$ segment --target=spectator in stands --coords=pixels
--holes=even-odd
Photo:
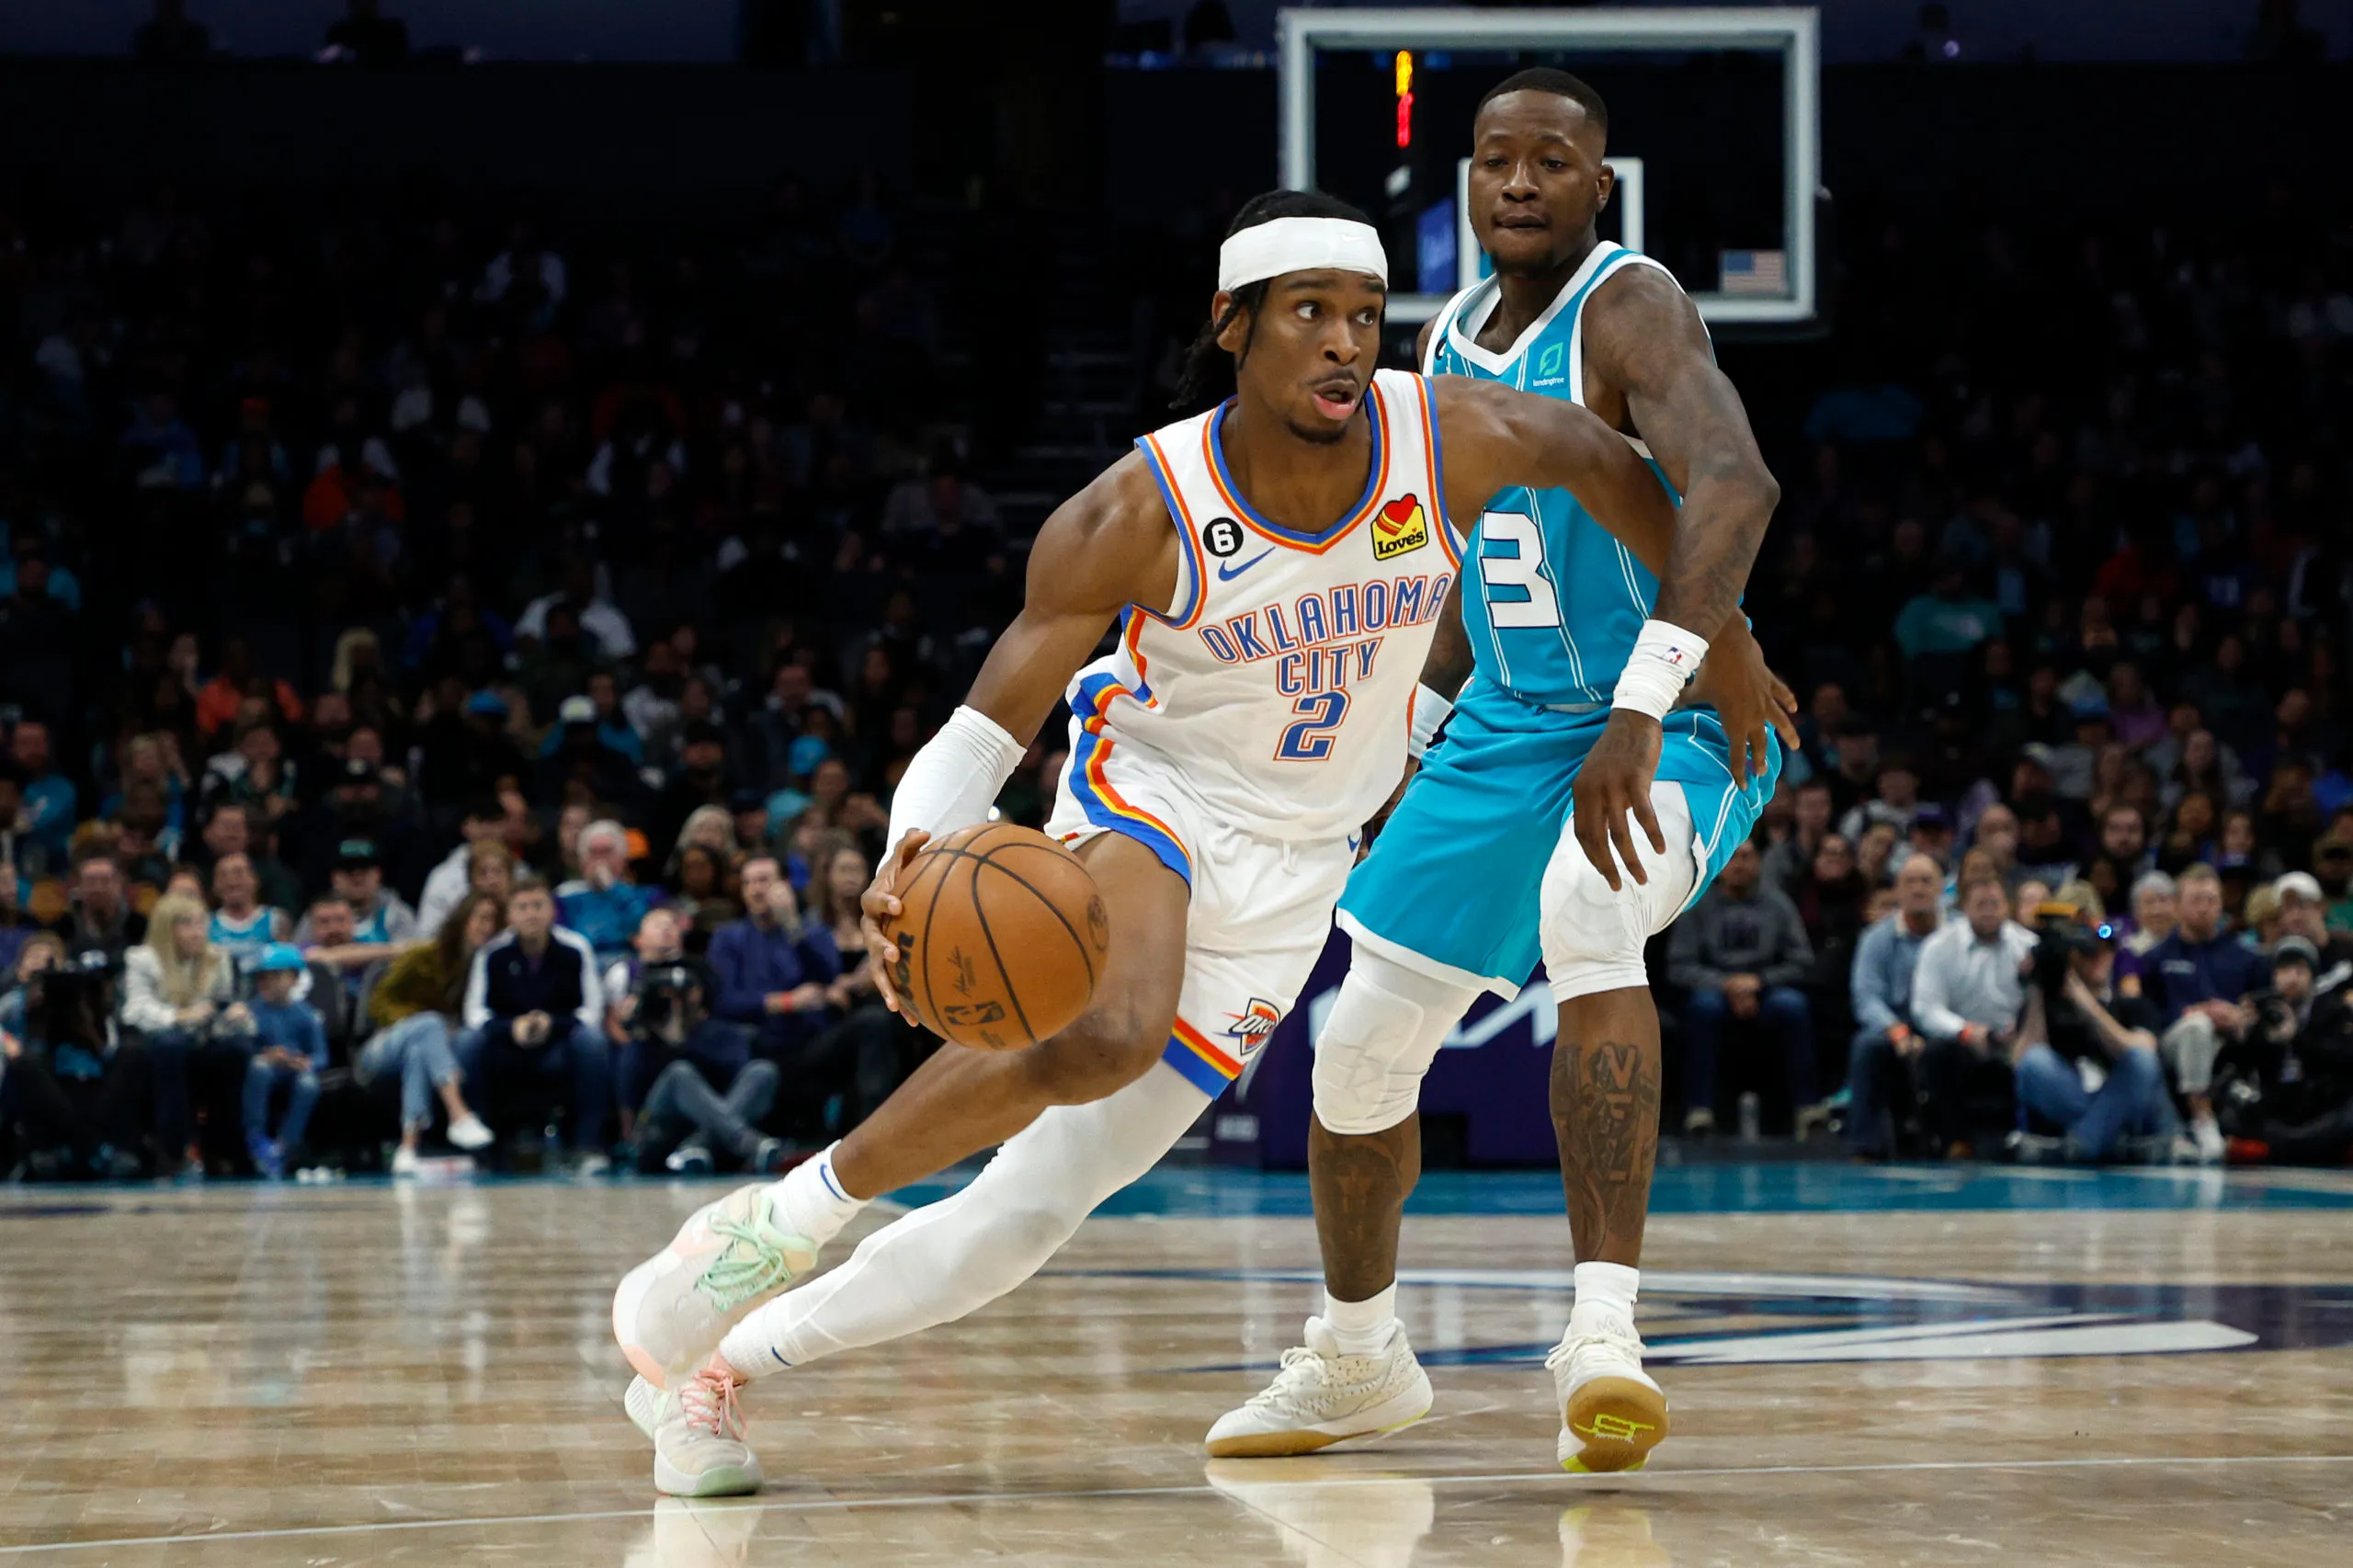
[[[2177,882],[2165,872],[2151,870],[2135,880],[2131,892],[2131,913],[2129,934],[2119,943],[2118,971],[2120,978],[2138,978],[2144,971],[2146,957],[2175,931],[2177,914]]]
[[[47,724],[29,719],[17,722],[10,737],[10,758],[15,767],[14,783],[21,802],[15,825],[14,858],[28,876],[62,875],[66,867],[68,846],[77,821],[78,792],[74,783],[56,769],[51,753],[50,730]]]
[[[639,1170],[708,1175],[719,1162],[767,1175],[780,1167],[787,1146],[758,1130],[776,1098],[782,1074],[774,1060],[752,1058],[749,1029],[710,1017],[707,973],[699,966],[673,960],[650,966],[637,984],[620,1074],[624,1102],[638,1106],[633,1141]]]
[[[627,830],[617,821],[607,819],[588,823],[580,835],[581,877],[561,884],[555,892],[559,922],[589,940],[601,968],[623,958],[644,914],[660,897],[658,890],[637,887],[631,877]]]
[[[610,1055],[603,1032],[603,1004],[595,951],[584,937],[556,925],[554,901],[543,881],[518,880],[506,905],[508,927],[474,952],[462,1011],[464,1030],[454,1049],[466,1082],[474,1085],[485,1120],[497,1129],[503,1120],[499,1103],[522,1078],[559,1087],[572,1109],[575,1169],[582,1174],[599,1174],[608,1166],[602,1142],[610,1101]]]
[[[225,1014],[236,1000],[236,972],[229,955],[213,948],[208,940],[206,914],[201,903],[166,896],[155,903],[144,942],[124,955],[120,1022],[141,1037],[153,1072],[157,1138],[166,1175],[177,1170],[184,1158],[202,1159],[195,1148],[196,1109],[244,1051],[224,1040]]]
[[[27,1029],[28,990],[32,977],[66,960],[67,953],[63,940],[53,933],[36,929],[11,958],[5,985],[0,983],[0,1050],[6,1053],[0,1060],[0,1086],[5,1086],[6,1061],[13,1060],[23,1043]],[[0,1125],[6,1124],[6,1109],[0,1109]]]
[[[103,963],[63,958],[34,971],[28,980],[21,1031],[0,1039],[4,1113],[22,1128],[31,1175],[51,1176],[87,1176],[121,1181],[137,1176],[144,1165],[138,1150],[147,1118],[147,1073],[144,1049],[118,1031],[110,969]]]
[[[2215,1081],[2217,1115],[2229,1136],[2229,1155],[2235,1164],[2267,1160],[2340,1165],[2353,1155],[2353,991],[2341,979],[2324,986],[2314,973],[2321,957],[2302,936],[2283,937],[2273,954],[2272,983],[2248,999],[2256,1021],[2219,1059]]]
[[[1796,1132],[1802,1139],[1818,1112],[1811,1014],[1800,986],[1812,966],[1812,953],[1799,914],[1785,895],[1761,886],[1761,858],[1753,844],[1740,846],[1715,883],[1673,928],[1668,978],[1686,992],[1684,1024],[1686,1132],[1701,1136],[1713,1130],[1718,1065],[1727,1033],[1757,1036],[1779,1060],[1766,1064],[1787,1085]]]
[[[384,883],[381,857],[373,840],[355,838],[343,841],[337,847],[330,877],[331,892],[349,907],[355,925],[351,942],[390,949],[419,939],[417,917],[405,903]],[[307,915],[292,938],[299,945],[330,946],[315,931]]]
[[[206,820],[202,833],[200,859],[209,866],[226,855],[244,855],[253,868],[261,903],[288,910],[301,904],[301,885],[290,869],[267,850],[267,837],[257,843],[254,826],[255,813],[239,802],[224,801],[214,807]]]
[[[2119,802],[2109,805],[2099,815],[2097,852],[2078,868],[2078,874],[2097,892],[2105,907],[2121,909],[2141,875],[2151,867],[2147,824],[2138,806]]]
[[[460,841],[426,876],[417,908],[418,935],[427,937],[438,936],[443,921],[472,887],[472,859],[474,847],[486,842],[502,844],[507,824],[505,806],[493,795],[482,795],[469,801],[460,822]]]
[[[880,999],[877,957],[868,949],[860,916],[860,897],[871,879],[870,862],[855,846],[841,846],[829,856],[823,880],[822,921],[831,932],[843,966],[840,974],[828,987],[828,1004],[839,1020],[810,1055],[814,1059],[835,1062],[847,1074],[849,1098],[843,1131],[865,1119],[897,1085],[913,1062],[909,1048],[927,1039],[905,1028]]]
[[[2157,1009],[2144,997],[2118,994],[2113,983],[2114,934],[2105,924],[2068,926],[2061,921],[2040,941],[2066,949],[2038,960],[2013,1048],[2018,1100],[2029,1125],[2011,1143],[2021,1160],[2056,1157],[2071,1163],[2097,1163],[2119,1155],[2141,1163],[2164,1163],[2172,1157],[2177,1119],[2157,1053]]]
[[[2298,937],[2312,945],[2316,957],[2316,984],[2323,989],[2338,982],[2331,974],[2341,966],[2353,966],[2353,933],[2332,931],[2326,924],[2326,899],[2317,880],[2308,872],[2295,871],[2280,876],[2270,888],[2279,903],[2278,924],[2280,938]],[[2347,977],[2353,977],[2353,967],[2347,967]]]
[[[608,966],[600,979],[606,1004],[606,1033],[617,1048],[628,1042],[630,1022],[635,1009],[637,983],[648,967],[681,962],[686,959],[680,915],[670,905],[658,905],[646,910],[631,940],[630,954]],[[624,1073],[620,1104],[626,1119],[642,1096],[631,1088]]]
[[[112,855],[101,852],[85,855],[74,868],[71,905],[55,926],[74,953],[102,951],[110,961],[119,962],[127,949],[147,937],[148,920],[130,905],[120,867]]]
[[[745,918],[722,927],[712,937],[707,957],[717,983],[716,1016],[755,1028],[756,1051],[789,1067],[798,1064],[800,1046],[820,1034],[829,1020],[826,989],[840,974],[841,960],[829,929],[803,922],[791,887],[774,857],[759,856],[746,861],[740,875]]]
[[[1911,1024],[1915,975],[1922,948],[1944,925],[1942,871],[1929,857],[1914,854],[1894,880],[1896,911],[1868,927],[1856,946],[1851,972],[1851,999],[1857,1027],[1850,1049],[1848,1135],[1859,1156],[1885,1159],[1908,1133],[1917,1136],[1915,1111],[1926,1078],[1917,1066],[1929,1040]],[[1892,1112],[1894,1123],[1893,1142],[1889,1123]]]
[[[210,915],[207,938],[243,972],[269,943],[290,940],[292,922],[286,912],[259,903],[259,884],[249,858],[241,853],[221,856],[213,864],[210,892],[215,907]]]
[[[474,892],[462,895],[448,912],[440,934],[403,952],[369,994],[369,1017],[376,1030],[354,1059],[355,1076],[363,1086],[395,1084],[399,1092],[401,1137],[391,1169],[396,1178],[415,1175],[421,1167],[420,1146],[438,1098],[446,1114],[449,1143],[468,1153],[493,1143],[494,1134],[468,1106],[453,1042],[462,1014],[473,958],[500,930],[506,902]]]
[[[251,1000],[232,1004],[223,1016],[226,1037],[237,1039],[249,1054],[244,1076],[243,1123],[249,1158],[267,1180],[282,1179],[290,1156],[302,1149],[304,1134],[320,1093],[319,1074],[329,1065],[325,1035],[319,1015],[293,994],[307,967],[301,952],[289,943],[273,943],[256,964]],[[282,1096],[285,1108],[273,1126],[272,1105]]]
[[[1972,1109],[1987,1083],[2008,1078],[2012,1071],[2011,1050],[2024,1005],[2022,971],[2035,947],[2035,933],[2010,917],[2011,902],[1996,881],[1980,881],[1963,888],[1960,920],[1949,922],[1923,942],[1914,971],[1911,1023],[1922,1036],[1923,1118],[1930,1138],[1953,1153],[1977,1123]]]
[[[2267,982],[2267,965],[2262,956],[2238,942],[2222,925],[2223,899],[2221,879],[2211,867],[2194,866],[2179,874],[2177,929],[2148,953],[2143,964],[2161,1023],[2160,1053],[2190,1112],[2189,1134],[2201,1163],[2219,1163],[2226,1151],[2210,1096],[2214,1063],[2223,1045],[2243,1036],[2254,1018],[2245,1000]]]
[[[1875,779],[1873,795],[1849,810],[1840,821],[1839,832],[1852,845],[1872,825],[1884,824],[1893,828],[1900,840],[1908,835],[1919,805],[1917,774],[1908,756],[1891,755],[1881,766]]]
[[[1832,793],[1827,781],[1812,778],[1795,789],[1791,834],[1764,854],[1764,883],[1794,899],[1812,872],[1816,852],[1832,828]]]

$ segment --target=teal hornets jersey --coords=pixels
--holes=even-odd
[[[1489,501],[1477,522],[1463,574],[1462,616],[1479,675],[1524,700],[1544,705],[1606,705],[1655,599],[1658,581],[1564,489],[1503,491]],[[1596,248],[1554,300],[1507,350],[1493,354],[1472,340],[1497,303],[1499,284],[1492,277],[1454,297],[1436,319],[1423,367],[1424,371],[1499,381],[1526,392],[1584,403],[1582,311],[1597,286],[1629,266],[1663,266],[1628,248],[1604,242]],[[1632,442],[1646,461],[1647,448]]]

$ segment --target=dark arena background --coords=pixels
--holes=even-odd
[[[2345,0],[1829,0],[1812,7],[1307,6],[1256,0],[0,0],[0,1567],[512,1562],[655,1565],[1242,1562],[1350,1568],[2013,1562],[2340,1565],[2353,1539],[2353,5]],[[1308,179],[1371,216],[1392,268],[1382,364],[1412,368],[1418,325],[1485,272],[1464,196],[1481,96],[1525,66],[1573,70],[1608,98],[1620,190],[1600,233],[1657,256],[1692,294],[1780,493],[1743,603],[1800,733],[1751,841],[1647,953],[1665,1043],[1639,1324],[1674,1434],[1640,1473],[1564,1473],[1544,1364],[1578,1282],[1550,1101],[1561,1024],[1544,983],[1472,1007],[1426,1077],[1394,1309],[1437,1392],[1430,1418],[1361,1451],[1205,1460],[1203,1433],[1291,1363],[1324,1280],[1308,1181],[1313,1057],[1351,952],[1336,932],[1301,995],[1253,1000],[1223,1043],[1244,1065],[1169,1155],[1100,1207],[1032,1281],[950,1323],[746,1384],[741,1411],[765,1483],[745,1496],[666,1495],[614,1334],[613,1286],[707,1203],[820,1158],[942,1046],[885,1011],[858,916],[902,778],[1057,561],[1040,528],[1169,409],[1243,201]],[[1088,769],[1058,708],[996,797],[1002,819],[1038,828]],[[2093,971],[2134,1043],[2073,1061],[2032,1042]],[[973,1180],[978,1158],[870,1203],[820,1263]]]

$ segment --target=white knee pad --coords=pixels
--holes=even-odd
[[[1698,849],[1686,795],[1679,783],[1655,782],[1651,792],[1652,806],[1667,846],[1664,857],[1653,848],[1638,823],[1628,822],[1648,882],[1637,883],[1620,868],[1621,889],[1613,891],[1575,838],[1573,817],[1566,822],[1540,886],[1540,926],[1545,967],[1555,999],[1564,1002],[1597,993],[1647,985],[1643,952],[1649,938],[1673,922],[1690,896],[1698,879]]]
[[[1313,1104],[1317,1119],[1328,1131],[1366,1135],[1396,1126],[1415,1109],[1421,1081],[1449,1030],[1481,992],[1479,988],[1427,976],[1359,947],[1314,1044]]]

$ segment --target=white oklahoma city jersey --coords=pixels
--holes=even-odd
[[[1219,443],[1229,406],[1169,426],[1140,440],[1184,546],[1177,601],[1167,613],[1131,606],[1115,652],[1081,671],[1071,686],[1071,760],[1046,830],[1071,842],[1109,831],[1138,841],[1189,883],[1182,986],[1165,1062],[1211,1096],[1247,1068],[1309,979],[1353,860],[1353,836],[1395,788],[1404,767],[1411,704],[1438,617],[1459,571],[1460,553],[1439,502],[1442,466],[1425,380],[1409,372],[1377,372],[1364,406],[1372,432],[1367,488],[1347,515],[1318,534],[1287,530],[1255,512],[1234,486]]]
[[[1127,747],[1157,756],[1213,813],[1256,836],[1302,843],[1353,835],[1392,791],[1404,768],[1410,706],[1438,615],[1459,569],[1460,554],[1439,502],[1440,455],[1426,380],[1408,371],[1377,371],[1365,407],[1372,431],[1368,484],[1356,506],[1320,534],[1287,529],[1258,514],[1234,486],[1219,438],[1232,403],[1144,436],[1138,443],[1155,475],[1184,546],[1177,602],[1167,614],[1131,606],[1116,652],[1081,670],[1067,692],[1082,737],[1069,782],[1092,823],[1141,836],[1166,836],[1168,825],[1146,821],[1110,787],[1103,759]]]

